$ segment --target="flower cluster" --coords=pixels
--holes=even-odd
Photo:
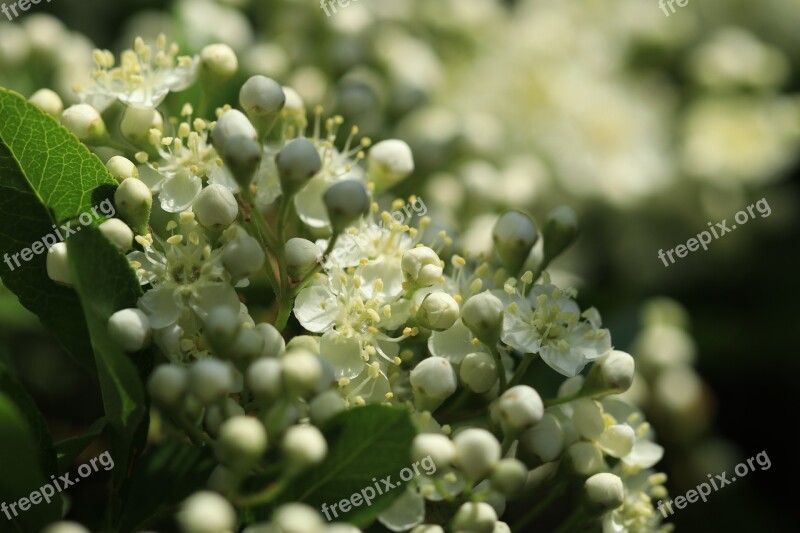
[[[392,138],[373,145],[354,126],[345,139],[338,135],[345,119],[314,108],[310,122],[298,92],[262,75],[252,76],[240,87],[238,107],[221,106],[210,121],[206,105],[183,104],[179,117],[164,118],[157,108],[167,95],[198,83],[205,94],[231,79],[238,67],[237,53],[225,45],[208,44],[196,58],[184,56],[161,35],[152,47],[139,38],[117,66],[109,51],[96,51],[93,81],[79,88],[82,102],[57,113],[63,125],[100,153],[111,153],[106,167],[119,184],[114,199],[120,218],[102,231],[126,256],[144,291],[136,308],[119,310],[108,319],[109,336],[130,356],[154,346],[163,358],[147,380],[147,391],[165,426],[163,438],[176,432],[212,450],[218,463],[206,486],[184,501],[176,519],[186,533],[244,531],[358,531],[353,525],[325,525],[319,512],[301,502],[283,503],[257,519],[249,509],[273,503],[287,483],[322,464],[334,444],[324,430],[334,417],[370,404],[405,406],[418,432],[408,448],[409,459],[432,458],[437,471],[414,479],[377,519],[391,531],[510,531],[502,519],[507,507],[530,499],[538,508],[512,526],[521,531],[544,515],[574,529],[602,524],[606,531],[637,533],[661,528],[650,498],[663,498],[665,476],[652,470],[664,454],[640,411],[618,397],[632,386],[635,364],[630,354],[615,349],[596,309],[579,306],[575,289],[555,285],[547,268],[578,236],[577,216],[567,207],[552,210],[541,227],[523,210],[505,211],[492,228],[492,252],[486,255],[456,249],[457,241],[427,217],[398,222],[389,211],[406,204],[383,193],[415,172],[413,153],[405,142]],[[544,400],[532,383],[565,378],[557,396]],[[102,114],[110,106],[122,106],[119,132],[107,127]],[[552,492],[573,507],[568,517],[540,495]],[[280,480],[259,493],[251,490],[269,471]],[[47,263],[66,269],[67,250],[59,250]],[[32,102],[51,112],[60,107],[36,98]],[[260,302],[262,292],[273,292],[273,302]]]

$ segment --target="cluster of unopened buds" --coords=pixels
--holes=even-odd
[[[312,126],[297,92],[261,75],[248,79],[240,89],[239,110],[227,105],[216,110],[216,120],[207,120],[204,109],[185,104],[178,117],[164,119],[157,109],[169,92],[179,92],[198,80],[207,95],[237,71],[237,57],[227,45],[208,45],[197,58],[179,57],[177,47],[160,38],[153,48],[140,40],[122,56],[118,67],[109,51],[96,51],[93,82],[78,89],[83,103],[64,109],[55,93],[40,91],[30,99],[91,146],[117,149],[106,166],[119,183],[114,199],[119,218],[104,222],[100,230],[126,255],[144,290],[137,308],[117,311],[108,322],[109,333],[131,355],[154,344],[168,361],[156,367],[146,384],[151,398],[166,423],[201,446],[211,446],[219,463],[204,489],[185,500],[177,520],[187,533],[222,533],[243,527],[237,508],[246,480],[261,468],[266,453],[280,458],[283,477],[294,478],[325,460],[330,444],[318,428],[340,412],[373,403],[407,405],[419,431],[409,451],[409,461],[430,457],[437,467],[434,475],[420,475],[379,519],[390,530],[489,532],[511,531],[502,518],[507,503],[522,495],[537,498],[519,527],[554,505],[552,495],[576,498],[564,527],[602,523],[606,531],[653,531],[663,527],[650,499],[664,498],[664,476],[651,470],[663,455],[640,411],[613,396],[629,389],[634,375],[633,357],[615,349],[596,309],[580,310],[574,289],[554,286],[545,268],[578,238],[577,219],[567,207],[554,210],[540,228],[526,212],[507,211],[493,228],[494,256],[456,255],[453,240],[426,216],[407,224],[392,217],[382,193],[414,172],[414,161],[407,143],[391,139],[373,145],[353,128],[346,140],[337,139],[343,118],[322,119],[323,109],[314,110]],[[298,502],[279,506],[269,521],[249,525],[245,531],[358,531],[353,525],[326,523],[319,511]],[[273,323],[255,320],[237,292],[258,278],[267,280],[276,296]],[[552,371],[566,378],[555,398],[545,401],[529,383],[532,374]],[[51,248],[47,272],[58,283],[70,284],[65,247]],[[115,102],[124,104],[118,137],[107,128],[100,112]],[[424,510],[443,503],[452,511],[445,520]],[[293,312],[297,334],[286,342],[284,332]],[[529,366],[538,358],[548,366]]]

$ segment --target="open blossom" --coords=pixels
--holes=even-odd
[[[192,107],[187,104],[182,111],[183,121],[176,126],[176,130],[172,136],[164,136],[159,129],[150,129],[149,143],[158,154],[158,159],[150,162],[147,153],[141,152],[136,156],[144,164],[139,168],[141,178],[159,198],[163,210],[175,213],[188,210],[202,189],[204,178],[210,183],[218,183],[236,193],[238,189],[232,177],[209,140],[209,130],[212,125],[201,119],[192,120]]]
[[[570,377],[578,374],[586,364],[599,358],[612,349],[609,331],[601,328],[601,320],[598,312],[593,307],[582,313],[578,305],[570,296],[575,292],[563,290],[549,283],[549,279],[545,278],[543,283],[532,286],[529,296],[525,297],[512,287],[510,291],[497,291],[499,297],[505,297],[507,304],[501,340],[523,353],[538,354],[546,364],[563,375]]]
[[[142,285],[153,285],[140,299],[139,307],[147,316],[155,333],[155,341],[172,361],[183,361],[208,352],[191,339],[198,338],[210,310],[221,307],[228,307],[236,314],[240,313],[241,307],[238,296],[222,263],[222,248],[212,249],[202,229],[191,214],[181,216],[181,224],[170,223],[167,228],[174,234],[164,241],[156,237],[159,250],[147,239],[140,237],[136,239],[146,249],[142,252],[132,252],[128,258]]]
[[[198,59],[187,56],[178,56],[179,49],[176,43],[168,44],[166,37],[162,34],[157,39],[155,50],[140,37],[136,38],[133,49],[122,51],[119,66],[115,66],[115,58],[109,50],[95,50],[93,58],[97,67],[92,76],[92,82],[75,88],[83,104],[87,103],[102,111],[118,100],[124,104],[139,108],[154,108],[161,104],[170,92],[184,90],[194,83],[197,73]]]

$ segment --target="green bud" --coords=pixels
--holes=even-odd
[[[138,179],[131,178],[123,181],[116,190],[114,198],[117,212],[128,224],[132,228],[137,232],[141,234],[148,234],[147,226],[149,221],[152,205],[152,194],[149,188],[145,183]]]
[[[577,240],[579,233],[579,226],[577,216],[571,208],[565,206],[561,206],[551,211],[547,218],[543,229],[544,243],[544,260],[547,265]]]
[[[248,136],[241,135],[233,137],[227,141],[221,155],[225,163],[233,175],[240,187],[245,188],[250,186],[260,165],[263,153],[260,144]]]
[[[536,225],[530,216],[520,211],[510,210],[500,216],[493,230],[493,238],[495,249],[503,264],[510,273],[515,274],[520,270],[538,239],[538,233]]]
[[[286,254],[286,262],[289,275],[293,280],[302,280],[318,263],[322,254],[320,248],[314,243],[306,239],[300,238],[293,238],[286,242],[285,250]]]
[[[459,308],[458,304],[453,297],[446,293],[442,292],[435,292],[426,296],[421,304],[416,316],[417,322],[424,327],[436,331],[443,331],[448,329],[453,326],[459,317]]]
[[[316,146],[306,138],[298,138],[287,143],[276,157],[276,162],[284,195],[291,196],[301,189],[305,184],[321,170],[322,162]]]
[[[504,308],[501,300],[489,291],[485,291],[468,299],[462,309],[462,321],[480,341],[490,346],[497,343],[502,331],[504,315]]]
[[[335,231],[341,231],[367,212],[370,206],[370,198],[363,184],[354,180],[342,180],[329,187],[323,197],[331,224]]]
[[[72,106],[64,111],[61,116],[61,124],[77,136],[80,141],[90,144],[102,144],[108,137],[108,133],[104,122],[98,111],[88,104],[78,104]]]

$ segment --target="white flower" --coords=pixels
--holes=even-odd
[[[123,51],[120,57],[120,65],[115,67],[115,58],[109,50],[95,50],[93,58],[97,67],[93,74],[92,81],[86,86],[78,87],[77,91],[82,102],[87,103],[102,111],[108,107],[116,100],[130,106],[141,108],[155,108],[162,103],[170,91],[180,91],[187,88],[195,82],[198,60],[187,56],[178,57],[179,48],[176,43],[168,44],[166,38],[163,34],[158,37],[155,50],[140,37],[136,38],[133,49]]]
[[[518,292],[512,295],[506,309],[501,340],[524,354],[530,353],[539,354],[545,363],[563,375],[570,377],[578,374],[588,362],[594,361],[611,350],[611,339],[607,329],[602,329],[599,314],[592,308],[582,314],[576,302],[570,296],[572,291],[564,291],[546,281],[534,286],[528,298],[523,298]]]
[[[209,348],[200,334],[209,312],[217,307],[227,307],[238,315],[242,308],[235,290],[230,283],[229,275],[222,264],[222,248],[212,249],[204,233],[191,214],[181,217],[181,225],[172,223],[167,227],[175,234],[164,242],[157,237],[160,252],[146,239],[138,237],[140,244],[146,245],[144,251],[129,253],[128,258],[143,285],[150,284],[154,286],[140,298],[138,306],[147,316],[155,333],[155,341],[173,362],[182,362],[209,355]]]
[[[238,192],[238,186],[227,168],[223,166],[221,159],[209,140],[209,129],[211,125],[200,119],[192,120],[193,108],[186,103],[181,112],[183,121],[177,124],[172,136],[164,136],[160,129],[151,128],[148,142],[158,154],[158,159],[140,167],[140,179],[146,183],[154,193],[158,194],[162,209],[172,213],[184,211],[190,208],[203,187],[203,179],[207,179],[209,183],[222,185],[233,193]],[[143,152],[136,155],[140,162],[148,162],[147,154]]]

